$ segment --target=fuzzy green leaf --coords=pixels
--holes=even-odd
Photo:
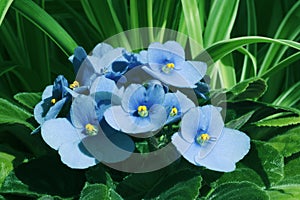
[[[286,157],[290,156],[295,153],[300,152],[300,126],[298,126],[298,127],[291,129],[286,132],[271,139],[268,142],[271,146],[278,150],[282,155]]]
[[[80,200],[99,200],[97,199],[106,200],[122,200],[123,198],[115,192],[112,188],[108,188],[106,185],[102,184],[86,184],[82,191],[81,190]]]
[[[14,156],[3,152],[0,152],[0,164],[1,162],[0,169],[0,187],[3,181],[4,181],[6,177],[10,172],[11,171],[13,170],[13,165],[12,161],[16,158]]]
[[[7,100],[0,98],[0,124],[6,124],[4,123],[12,124],[16,123],[21,124],[26,126],[32,130],[34,130],[34,127],[29,123],[26,120],[33,116],[32,115],[32,114],[17,106],[11,103]]]
[[[263,200],[268,200],[269,198],[265,191],[263,190],[258,186],[256,184],[244,181],[245,182],[235,182],[222,184],[213,189],[213,192],[209,194],[209,196],[205,199],[208,200],[226,200],[224,199],[237,200],[243,199],[252,200],[258,200],[256,199]]]
[[[255,123],[253,123],[257,126],[261,126],[276,127],[281,127],[285,126],[296,125],[300,123],[300,116],[296,116],[294,117],[288,117],[272,119],[264,119],[259,121]]]
[[[33,109],[37,103],[39,103],[41,100],[41,93],[31,93],[26,92],[22,93],[19,93],[15,95],[14,94],[14,99],[15,99],[20,103],[31,109]]]

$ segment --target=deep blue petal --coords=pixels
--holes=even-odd
[[[209,169],[218,171],[227,172],[233,171],[235,168],[235,163],[242,159],[248,152],[250,148],[250,139],[247,135],[240,131],[226,128],[224,128],[222,134],[217,143],[213,149],[206,157],[202,158],[198,155],[196,155],[195,160],[198,165],[204,166]]]
[[[79,68],[84,60],[87,56],[87,54],[83,47],[79,46],[77,47],[76,47],[74,51],[74,55],[68,59],[72,62],[72,63],[74,67],[75,74],[77,74],[77,73],[79,69]]]
[[[41,129],[41,135],[44,141],[52,148],[56,150],[59,149],[60,146],[65,143],[71,143],[75,141],[79,141],[85,136],[81,134],[71,125],[71,124],[67,119],[63,118],[59,118],[57,119],[53,119],[49,120],[42,124]]]
[[[98,161],[93,157],[90,154],[85,148],[81,141],[79,140],[80,141],[75,141],[71,143],[66,143],[60,146],[59,150],[59,154],[61,158],[62,162],[71,168],[76,169],[84,169],[95,165],[100,161]]]
[[[50,107],[49,111],[47,113],[44,118],[44,120],[47,120],[56,118],[62,109],[64,105],[68,99],[68,98],[65,97],[55,103],[54,105]]]
[[[52,94],[52,98],[56,98],[54,99],[59,100],[65,96],[66,96],[67,92],[68,91],[65,91],[64,87],[68,87],[69,85],[67,80],[63,75],[59,75],[55,80],[53,86]]]

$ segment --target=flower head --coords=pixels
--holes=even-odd
[[[96,165],[99,161],[112,162],[118,162],[127,158],[134,149],[134,145],[130,137],[122,133],[110,130],[105,134],[99,123],[96,111],[96,103],[93,98],[89,96],[80,95],[75,98],[72,104],[70,114],[71,120],[64,118],[59,118],[46,121],[41,128],[42,137],[48,145],[59,152],[62,162],[72,168],[77,168],[81,169]],[[123,154],[119,154],[117,158],[111,158],[105,154],[107,146],[110,145],[112,150],[114,146],[110,143],[116,144],[118,148],[124,149]],[[103,128],[107,131],[106,127]],[[122,142],[118,141],[122,139]],[[106,142],[111,140],[111,142]]]
[[[121,105],[116,105],[109,108],[105,111],[104,116],[109,125],[115,129],[120,130],[124,132],[133,134],[150,132],[155,131],[162,127],[165,122],[167,115],[165,109],[163,105],[165,94],[163,87],[159,84],[147,84],[147,88],[143,85],[137,84],[131,84],[125,90],[121,101]]]
[[[199,166],[203,166],[209,169],[213,170],[227,172],[235,170],[235,163],[242,159],[247,153],[250,147],[250,140],[248,136],[242,132],[233,129],[225,128],[221,115],[216,107],[210,105],[193,108],[188,111],[183,117],[180,131],[172,136],[172,142],[183,156],[186,159],[193,164]]]
[[[44,91],[42,95],[42,101],[37,104],[34,109],[34,116],[36,120],[39,124],[41,124],[50,119],[52,119],[56,118],[66,102],[69,98],[69,96],[65,88],[69,86],[68,82],[63,75],[59,75],[55,80],[53,85],[47,86]]]
[[[143,69],[148,73],[154,77],[165,83],[176,87],[185,88],[194,88],[196,83],[201,80],[204,75],[206,71],[206,64],[202,62],[190,61],[185,61],[185,54],[183,49],[180,44],[174,41],[169,41],[163,44],[156,42],[149,45],[147,53],[142,52],[142,56],[147,56],[146,60],[147,60],[149,66],[144,66]]]

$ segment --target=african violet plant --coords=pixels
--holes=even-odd
[[[41,124],[41,136],[49,146],[58,151],[63,163],[72,168],[84,169],[95,165],[100,162],[111,163],[120,162],[128,158],[135,148],[134,137],[154,137],[166,126],[180,125],[178,132],[171,132],[166,136],[171,138],[172,143],[184,158],[194,165],[203,166],[212,170],[227,172],[233,171],[236,163],[248,153],[250,146],[250,139],[245,133],[224,127],[223,119],[220,113],[221,108],[210,105],[197,106],[184,94],[180,92],[180,88],[189,88],[197,90],[197,85],[203,78],[207,68],[204,62],[186,60],[184,50],[178,42],[168,41],[163,44],[157,42],[149,45],[148,49],[137,53],[131,53],[122,48],[115,48],[105,43],[98,44],[93,50],[91,55],[87,55],[81,47],[77,47],[74,54],[69,58],[78,74],[76,80],[70,84],[63,76],[59,75],[52,86],[47,86],[42,95],[42,101],[35,106],[34,113],[35,119]],[[150,74],[149,79],[139,83],[126,79],[127,84],[126,88],[116,86],[125,77],[126,73],[137,68],[143,69],[136,76],[143,72]],[[107,155],[107,145],[102,141],[105,136],[119,148],[127,152],[116,155]],[[70,103],[69,109],[61,115],[63,107],[67,107]],[[173,87],[172,91],[168,87]]]

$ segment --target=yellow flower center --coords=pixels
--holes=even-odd
[[[142,117],[147,117],[148,115],[148,110],[146,106],[144,105],[142,105],[138,107],[138,114]]]
[[[162,67],[162,70],[163,72],[169,74],[167,73],[171,73],[169,72],[172,71],[175,67],[174,63],[168,63]]]
[[[52,100],[51,98],[51,103],[54,104],[56,103],[56,99],[54,97]]]
[[[178,114],[178,111],[176,107],[173,107],[170,112],[170,116],[174,117],[175,116]]]
[[[86,133],[91,136],[96,135],[98,131],[96,127],[89,123],[87,125],[86,123],[85,130],[86,128]]]
[[[78,81],[74,81],[73,83],[68,86],[72,89],[79,87],[79,82]]]
[[[208,141],[210,138],[210,136],[206,133],[205,133],[201,134],[201,135],[196,138],[198,139],[196,139],[199,144],[203,144],[203,143]]]

